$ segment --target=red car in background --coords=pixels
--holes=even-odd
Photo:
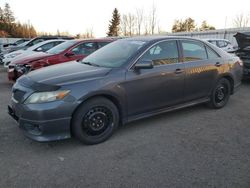
[[[11,62],[8,67],[8,77],[10,81],[14,81],[22,75],[29,72],[30,71],[38,69],[44,67],[56,64],[72,61],[77,60],[81,60],[85,57],[98,49],[115,40],[116,39],[105,38],[103,39],[80,40],[70,40],[58,45],[55,47],[51,49],[46,52],[41,52],[28,56],[23,57],[25,58],[21,58]]]

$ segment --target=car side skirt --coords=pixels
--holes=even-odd
[[[203,98],[201,99],[200,99],[186,103],[173,106],[157,110],[150,112],[144,113],[137,115],[136,115],[129,117],[128,118],[126,123],[130,123],[130,122],[146,118],[160,114],[181,109],[184,108],[193,106],[199,104],[208,102],[211,99],[207,98]]]

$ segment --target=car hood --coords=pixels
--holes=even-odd
[[[239,32],[234,35],[234,36],[238,44],[239,49],[242,50],[247,47],[250,46],[250,32],[239,33]]]
[[[4,55],[4,58],[6,58],[11,55],[16,54],[20,54],[24,53],[24,50],[16,50],[18,51],[11,52],[7,54]]]
[[[17,61],[17,60],[22,58],[23,59],[25,57],[29,57],[37,53],[38,53],[40,52],[30,51],[26,51],[22,50],[22,53],[17,56],[13,58],[12,57],[12,61]]]
[[[29,55],[22,57],[14,59],[13,60],[11,63],[11,65],[20,64],[26,64],[32,62],[30,61],[34,61],[44,58],[51,56],[53,54],[50,54],[42,52],[38,52],[36,53],[32,53]]]
[[[82,64],[78,62],[74,61],[64,63],[51,66],[40,69],[31,72],[26,76],[28,77],[35,82],[44,84],[49,85],[59,85],[57,86],[81,82],[89,80],[92,80],[104,77],[107,73],[108,74],[111,69],[111,68],[98,67]]]

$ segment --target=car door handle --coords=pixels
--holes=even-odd
[[[222,64],[223,63],[217,62],[215,64],[216,67],[220,67]]]
[[[180,74],[184,72],[184,70],[183,69],[179,69],[179,68],[175,70],[175,74]]]

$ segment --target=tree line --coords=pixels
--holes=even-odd
[[[145,14],[143,9],[136,9],[135,13],[122,14],[122,15],[119,13],[117,8],[114,9],[112,16],[112,18],[109,25],[107,35],[110,36],[126,36],[145,35],[149,35],[165,33],[161,28],[159,24],[159,21],[157,15],[157,11],[155,5],[153,5],[151,11],[150,10],[148,14]],[[184,20],[175,20],[173,25],[172,28],[172,32],[196,31],[216,30],[214,26],[210,25],[204,20],[201,25],[202,26],[198,27],[193,18],[188,18]]]
[[[114,9],[112,16],[112,18],[109,25],[107,35],[110,36],[126,36],[143,35],[156,34],[161,33],[161,30],[159,26],[159,21],[157,17],[157,13],[155,5],[153,5],[151,10],[150,10],[148,14],[145,14],[144,10],[140,8],[136,9],[135,13],[122,14],[122,15],[119,13],[117,8]]]
[[[21,23],[16,21],[14,15],[14,14],[11,9],[9,4],[7,2],[2,9],[2,7],[0,7],[0,37],[4,37],[23,38],[31,38],[37,36],[37,33],[35,29],[31,24],[27,23]]]

